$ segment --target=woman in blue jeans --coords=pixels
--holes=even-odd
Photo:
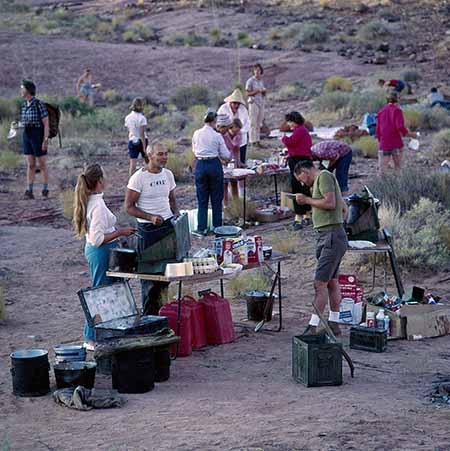
[[[121,236],[129,236],[137,230],[131,227],[116,229],[117,218],[107,207],[103,198],[103,194],[105,187],[105,180],[103,170],[99,164],[90,164],[78,178],[75,191],[73,223],[76,234],[79,239],[86,238],[85,253],[92,281],[92,288],[113,283],[114,279],[107,277],[106,272],[108,268],[109,250],[117,246],[117,239]],[[86,341],[85,345],[88,350],[94,350],[95,344],[95,330],[85,322],[84,334]]]

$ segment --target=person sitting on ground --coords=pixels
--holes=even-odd
[[[175,192],[176,185],[173,173],[165,167],[168,161],[168,149],[161,143],[157,142],[146,148],[146,166],[138,170],[130,177],[127,187],[125,198],[125,209],[127,213],[137,219],[138,229],[138,251],[142,252],[169,234],[173,230],[172,218],[179,215]],[[159,303],[164,285],[142,280],[141,285],[143,313],[147,315],[157,315],[160,307]]]
[[[246,164],[246,156],[248,139],[248,135],[250,124],[249,114],[245,105],[245,101],[240,89],[235,89],[232,94],[224,99],[225,103],[221,105],[217,112],[218,115],[224,114],[228,115],[231,121],[236,118],[240,119],[242,123],[241,134],[240,160],[242,164]]]
[[[36,159],[39,163],[39,167],[42,172],[43,182],[42,197],[47,198],[49,194],[48,185],[49,176],[48,174],[47,157],[49,134],[49,121],[47,108],[43,102],[35,97],[36,93],[36,86],[31,80],[23,80],[21,86],[21,95],[24,100],[21,109],[21,123],[23,127],[23,152],[25,156],[27,165],[27,187],[24,194],[24,199],[34,199],[33,188],[36,169]]]
[[[147,119],[143,113],[145,104],[143,99],[139,98],[135,98],[129,108],[133,111],[125,117],[125,126],[128,130],[128,151],[130,160],[129,169],[129,175],[131,176],[136,170],[138,156],[140,153],[144,159],[145,157],[145,150],[148,144],[148,141],[146,133]]]
[[[410,84],[402,80],[398,80],[394,79],[386,81],[382,79],[378,79],[378,83],[380,87],[384,87],[392,90],[398,94],[402,93],[402,92],[406,87],[406,94],[410,95],[411,93],[412,95],[412,88]]]
[[[377,117],[376,136],[379,142],[378,161],[379,166],[378,169],[380,177],[385,173],[389,166],[390,161],[393,160],[395,170],[399,171],[401,168],[403,148],[403,143],[402,136],[417,138],[416,134],[409,131],[404,124],[404,118],[402,110],[398,107],[398,97],[396,93],[391,93],[387,99],[387,104],[382,110],[378,112]]]
[[[213,228],[220,227],[222,222],[224,187],[224,177],[222,163],[231,160],[231,154],[227,148],[222,135],[215,130],[218,115],[212,111],[208,111],[204,118],[204,126],[194,132],[192,140],[192,148],[197,161],[195,173],[195,179],[197,198],[198,202],[197,229],[195,233],[205,237],[208,232],[208,207],[210,198],[211,200]]]
[[[313,159],[324,161],[324,160],[329,162],[327,170],[331,172],[335,171],[335,175],[341,190],[342,195],[346,195],[349,191],[348,182],[348,175],[353,153],[351,146],[344,142],[335,140],[326,140],[318,143],[312,146],[311,149]]]
[[[312,197],[301,194],[296,194],[297,202],[301,205],[311,205],[313,226],[318,234],[316,252],[317,264],[314,282],[315,295],[314,303],[322,314],[328,302],[330,309],[328,322],[335,335],[340,335],[339,318],[341,295],[338,279],[339,266],[348,246],[347,236],[343,225],[346,214],[346,205],[342,198],[339,186],[334,175],[326,170],[320,170],[315,167],[312,161],[305,160],[297,164],[294,170],[294,174],[298,181],[312,188]],[[312,314],[309,324],[304,334],[315,335],[321,320],[317,314]]]
[[[231,154],[231,162],[235,168],[239,168],[244,166],[240,161],[240,152],[241,136],[240,131],[242,127],[242,123],[239,118],[234,119],[229,128],[223,135],[225,143],[227,147]],[[226,206],[228,203],[228,186],[230,186],[232,197],[234,199],[240,198],[239,197],[238,181],[230,181],[229,183],[225,181],[224,188],[224,205]]]
[[[430,105],[431,109],[432,108],[436,106],[439,106],[448,110],[450,110],[450,102],[445,100],[444,96],[436,87],[432,87],[428,96],[428,101]]]
[[[253,67],[253,76],[247,80],[245,88],[248,99],[250,123],[249,138],[249,143],[253,146],[260,146],[260,133],[264,118],[264,105],[266,94],[267,92],[262,79],[264,71],[260,64],[255,64]]]
[[[118,245],[117,239],[122,236],[129,236],[136,232],[135,228],[128,227],[116,229],[117,218],[107,207],[103,198],[106,182],[103,170],[99,164],[95,163],[89,165],[78,177],[75,189],[73,224],[77,238],[86,240],[84,252],[89,268],[93,288],[103,285],[108,285],[114,283],[115,279],[106,276],[109,263],[109,252]],[[95,329],[89,326],[86,320],[84,329],[85,347],[92,352],[95,346]]]
[[[86,103],[92,107],[94,106],[94,101],[93,97],[94,91],[93,92],[94,86],[92,82],[92,77],[91,68],[87,67],[77,81],[76,85],[77,95],[82,103]]]
[[[308,196],[310,195],[310,191],[309,187],[299,182],[294,175],[294,168],[299,162],[312,159],[311,146],[312,148],[312,140],[308,130],[304,125],[305,121],[302,115],[296,111],[288,113],[285,117],[285,121],[283,131],[282,143],[286,146],[288,153],[288,157],[287,161],[291,175],[291,186],[293,194],[302,193]],[[309,214],[311,210],[310,205],[299,205],[294,199],[294,210],[296,215],[293,226],[294,230],[299,230],[304,226],[311,223]],[[286,134],[287,130],[292,132],[291,137]]]

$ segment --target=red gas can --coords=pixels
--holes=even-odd
[[[190,309],[191,313],[192,346],[193,350],[201,348],[207,345],[206,333],[205,326],[205,322],[204,305],[196,301],[193,297],[189,296],[184,296],[182,299],[182,308],[186,309]]]
[[[181,309],[180,341],[178,352],[178,356],[182,357],[192,355],[192,338],[191,315],[191,309],[187,306],[182,304]],[[177,334],[177,325],[178,303],[175,301],[164,305],[159,311],[159,315],[167,317],[169,321],[170,328],[174,330]],[[176,344],[171,349],[171,353],[174,357],[176,353]]]
[[[198,301],[204,305],[206,335],[208,344],[213,345],[228,343],[234,341],[235,337],[230,305],[228,300],[220,297],[215,293],[207,293]]]

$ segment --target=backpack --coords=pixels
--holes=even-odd
[[[59,133],[59,125],[61,114],[60,110],[58,106],[43,102],[46,108],[48,113],[49,123],[49,137],[50,139],[56,137]]]
[[[376,131],[376,128],[377,118],[375,113],[367,113],[364,115],[363,122],[363,127],[364,127],[368,130],[369,134],[369,135],[374,136]]]

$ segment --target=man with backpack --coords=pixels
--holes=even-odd
[[[36,158],[42,171],[43,181],[42,197],[47,198],[49,193],[48,188],[48,178],[47,155],[48,143],[50,131],[49,122],[49,115],[45,104],[40,100],[35,97],[36,93],[36,86],[31,80],[23,80],[21,86],[21,95],[24,100],[21,110],[21,123],[24,128],[23,135],[23,149],[27,164],[27,188],[24,195],[24,199],[34,199],[33,191],[33,187],[36,169]]]

